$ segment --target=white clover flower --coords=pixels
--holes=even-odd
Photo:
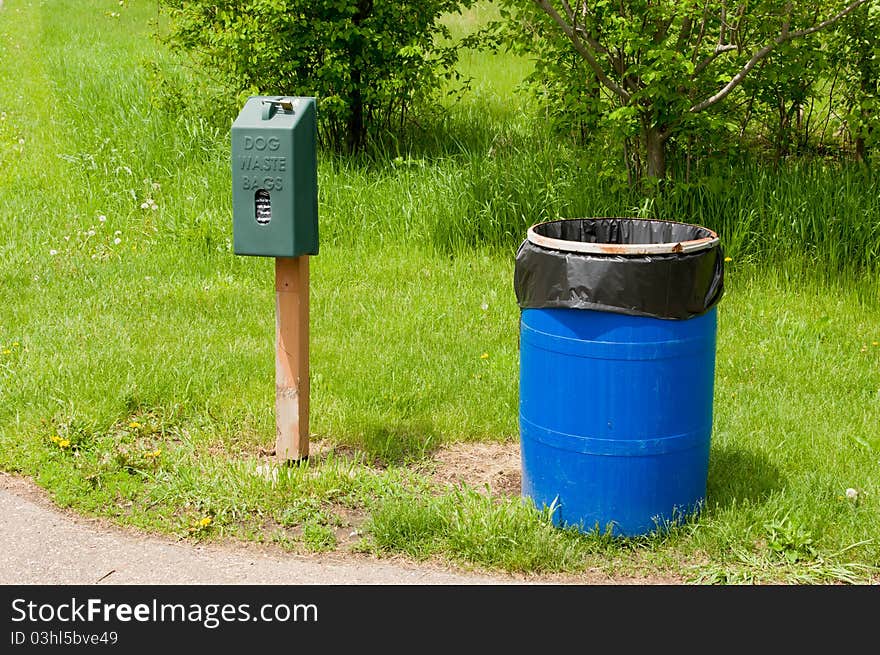
[[[50,256],[54,256],[58,254],[58,251],[55,249],[51,249],[49,252]]]
[[[114,232],[114,236],[119,236],[123,233],[122,232],[121,230],[117,230]]]
[[[95,231],[91,229],[89,230],[88,230],[86,234],[90,237],[95,235]]]
[[[149,208],[149,203],[145,201],[146,202],[141,203],[140,207],[143,209],[145,209]]]
[[[118,237],[114,239],[114,244],[119,245],[121,242],[122,241],[121,238]]]
[[[853,500],[858,498],[859,494],[857,490],[853,488],[847,488],[845,492],[846,497],[849,499]]]
[[[104,216],[103,214],[98,216],[98,220],[101,222],[106,222],[107,218],[105,214]]]

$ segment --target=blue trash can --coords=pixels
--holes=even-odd
[[[623,536],[638,536],[687,518],[698,511],[705,498],[712,422],[717,313],[715,306],[723,293],[723,258],[718,237],[706,228],[674,222],[618,219],[571,219],[533,226],[517,255],[515,285],[521,310],[519,409],[523,495],[540,507],[552,507],[555,524]]]

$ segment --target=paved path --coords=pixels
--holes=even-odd
[[[236,546],[193,545],[113,527],[102,521],[79,517],[54,508],[32,484],[22,479],[0,473],[0,584],[436,584],[473,584],[517,582],[514,578],[465,575],[430,566],[418,566],[350,555],[317,557],[281,554],[258,547]]]

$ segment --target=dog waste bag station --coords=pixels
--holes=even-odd
[[[723,255],[717,235],[707,228],[677,222],[626,218],[587,218],[554,221],[532,226],[516,254],[514,290],[520,307],[520,429],[523,496],[552,509],[554,523],[621,536],[641,536],[697,512],[705,499],[712,418],[716,337],[716,306],[723,293]]]
[[[309,450],[309,255],[318,255],[317,132],[315,99],[310,97],[255,96],[248,99],[231,127],[233,227],[233,250],[236,255],[275,257],[276,317],[276,457],[284,463],[307,459]]]

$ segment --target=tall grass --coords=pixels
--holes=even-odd
[[[564,145],[534,125],[528,133],[498,133],[486,149],[469,151],[455,160],[459,175],[441,177],[437,204],[448,209],[436,216],[431,232],[432,242],[441,251],[459,252],[480,244],[509,249],[517,245],[530,225],[549,219],[600,216],[639,216],[700,224],[718,232],[730,256],[770,265],[796,257],[802,264],[834,273],[845,271],[876,272],[880,250],[880,183],[870,170],[858,164],[812,162],[786,164],[777,169],[758,163],[719,168],[689,183],[674,182],[659,192],[647,193],[621,183],[621,172],[606,166],[590,152]]]
[[[674,181],[656,192],[625,184],[625,173],[599,155],[609,150],[603,147],[594,152],[565,143],[544,128],[540,121],[526,121],[518,114],[504,122],[485,110],[487,100],[469,99],[454,106],[450,115],[369,163],[329,157],[323,168],[323,206],[331,218],[323,236],[335,243],[400,243],[427,244],[439,253],[457,255],[485,247],[509,255],[522,240],[529,225],[562,217],[635,216],[696,223],[718,232],[728,256],[762,266],[787,266],[816,272],[831,280],[840,275],[877,274],[880,251],[880,180],[862,164],[818,161],[790,162],[774,167],[755,161],[729,166],[718,165],[689,182]],[[364,184],[378,192],[367,197],[358,192]],[[342,207],[350,210],[343,220],[334,220]],[[385,204],[386,193],[397,199],[393,205]]]

